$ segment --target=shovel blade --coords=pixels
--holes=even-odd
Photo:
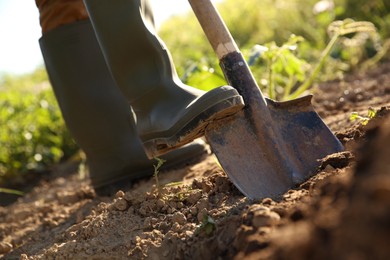
[[[301,98],[283,102],[277,102],[267,99],[268,106],[274,125],[274,130],[277,131],[283,141],[281,145],[287,155],[291,165],[294,165],[293,180],[295,184],[300,183],[314,174],[320,164],[319,160],[330,154],[342,151],[344,150],[343,146],[315,111],[311,103],[312,95],[308,95]]]
[[[314,174],[321,158],[329,154],[344,150],[342,145],[320,118],[311,105],[311,96],[286,102],[277,102],[267,99],[267,105],[270,117],[269,125],[272,130],[272,136],[261,132],[257,131],[254,122],[255,118],[242,111],[229,118],[216,122],[208,127],[205,135],[214,153],[218,159],[222,167],[237,188],[250,199],[261,199],[267,197],[277,199],[284,193],[294,186]]]

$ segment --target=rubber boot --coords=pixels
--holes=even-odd
[[[147,1],[141,0],[84,0],[99,42],[108,65],[116,82],[129,101],[136,115],[136,126],[148,157],[153,158],[182,145],[204,134],[204,130],[211,121],[231,115],[242,109],[244,105],[242,98],[233,87],[225,86],[214,89],[206,93],[183,84],[178,77],[169,52],[162,41],[156,34],[151,10]]]
[[[97,188],[125,179],[135,179],[154,174],[153,165],[157,162],[148,160],[135,130],[133,115],[129,104],[114,82],[105,62],[91,24],[88,19],[59,27],[44,34],[39,40],[47,71],[64,119],[69,130],[86,155],[88,163],[92,185]],[[204,144],[194,143],[161,157],[167,161],[163,166],[173,166],[191,160],[201,154],[205,154],[206,150]]]

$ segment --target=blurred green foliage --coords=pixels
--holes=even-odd
[[[53,93],[48,82],[45,69],[39,68],[33,73],[20,76],[4,75],[0,83],[0,186],[6,185],[9,180],[19,176],[31,170],[41,170],[55,163],[59,162],[62,158],[70,156],[76,152],[78,148],[66,129],[59,109]]]
[[[286,58],[295,66],[283,69],[280,58],[273,66],[281,72],[275,75],[275,89],[287,87],[292,89],[296,88],[306,80],[315,69],[325,50],[333,38],[328,28],[336,19],[341,21],[351,18],[356,21],[369,21],[377,27],[379,33],[373,33],[365,31],[357,31],[342,35],[337,40],[332,46],[327,58],[320,68],[321,69],[312,83],[337,78],[342,78],[345,72],[367,67],[374,64],[387,53],[390,44],[388,40],[390,29],[390,2],[383,0],[364,1],[360,0],[248,0],[242,1],[230,0],[223,0],[217,7],[242,52],[249,62],[258,45],[277,50],[283,49]],[[159,34],[163,39],[172,53],[179,75],[185,83],[207,90],[225,84],[223,74],[219,68],[217,60],[194,15],[190,12],[185,15],[173,17],[161,27]],[[251,69],[260,86],[267,96],[272,92],[269,88],[270,81],[269,74],[269,57],[261,55],[259,59],[251,65]],[[289,44],[292,34],[303,39],[296,43],[293,50],[284,47],[293,45]],[[287,72],[290,82],[286,83],[284,77]],[[387,40],[387,46],[385,50],[382,46]],[[294,73],[292,78],[289,73]]]
[[[378,28],[379,32],[383,39],[390,38],[390,1],[386,0],[373,0],[369,1],[361,0],[338,0],[343,7],[343,12],[338,17],[342,19],[349,18],[356,20],[365,20],[373,22],[376,27]]]

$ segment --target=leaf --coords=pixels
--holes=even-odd
[[[203,71],[199,71],[195,72],[189,76],[188,76],[186,84],[193,86],[199,89],[207,91],[220,86],[225,85],[227,84],[225,80],[222,76],[211,70],[201,70]]]
[[[203,221],[202,222],[198,227],[196,231],[196,233],[199,233],[200,231],[204,231],[206,235],[211,235],[214,231],[216,229],[216,225],[215,220],[208,215],[204,215],[203,217]]]
[[[352,112],[349,118],[351,120],[349,121],[354,121],[360,118],[359,114],[356,112]]]
[[[4,188],[0,188],[0,193],[3,193],[17,195],[22,196],[25,194],[21,191],[20,191],[12,189]]]
[[[375,117],[377,112],[376,110],[370,107],[368,110],[367,117],[371,119]]]

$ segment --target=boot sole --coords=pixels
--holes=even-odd
[[[240,94],[223,100],[216,104],[208,108],[191,120],[191,122],[182,128],[172,136],[152,139],[143,142],[145,152],[149,159],[155,158],[191,142],[195,139],[204,136],[205,130],[210,123],[233,115],[238,112],[241,111],[244,106],[244,102]]]

